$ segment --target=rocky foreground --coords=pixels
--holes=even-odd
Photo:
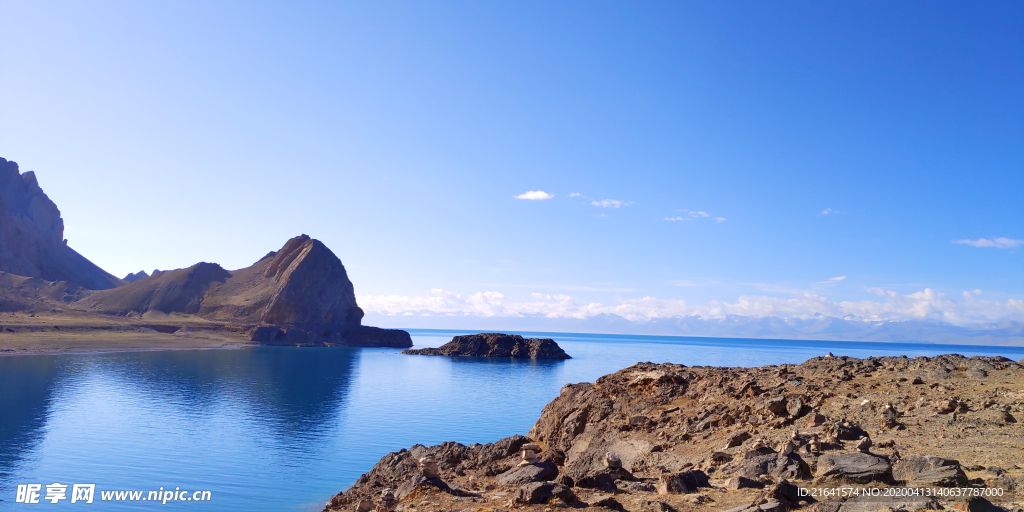
[[[415,355],[463,356],[531,359],[546,359],[563,360],[572,358],[552,339],[527,338],[517,335],[511,335],[500,333],[483,333],[479,334],[455,336],[452,341],[437,348],[413,349],[402,350],[402,354]]]
[[[431,448],[420,445],[388,454],[348,490],[331,498],[324,509],[363,512],[465,510],[496,512],[515,510],[550,512],[556,508],[657,512],[707,510],[765,512],[795,510],[852,512],[883,510],[1024,510],[1024,426],[1017,421],[1024,408],[1024,366],[1005,358],[946,355],[937,357],[815,358],[802,364],[748,368],[690,367],[672,364],[640,363],[589,383],[565,385],[525,437],[518,435],[485,445],[448,442]],[[835,496],[832,488],[859,489],[855,496]],[[898,489],[909,496],[884,496]]]

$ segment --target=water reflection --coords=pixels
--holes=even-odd
[[[55,385],[66,368],[64,362],[55,357],[0,357],[0,482],[7,480],[16,464],[42,440],[42,430],[45,424]]]
[[[124,384],[163,403],[197,415],[226,402],[243,407],[258,422],[275,430],[277,434],[291,436],[317,434],[334,421],[343,407],[359,357],[359,349],[341,348],[334,349],[316,348],[296,350],[285,347],[261,347],[256,349],[119,354],[102,357],[95,362],[97,371],[122,380]]]

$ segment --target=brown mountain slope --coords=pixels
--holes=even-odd
[[[92,311],[103,313],[123,315],[130,313],[144,313],[148,311],[158,311],[164,313],[176,312],[194,314],[199,313],[203,298],[214,283],[222,283],[232,275],[217,264],[202,262],[188,268],[162,272],[151,277],[135,281],[119,288],[94,292],[80,301],[79,304]]]
[[[213,285],[198,314],[206,318],[225,320],[244,320],[271,324],[328,325],[347,330],[359,325],[363,315],[362,310],[357,306],[353,286],[340,259],[321,242],[305,235],[290,239],[279,251],[270,253],[250,267],[232,271],[229,279]]]
[[[354,288],[340,259],[320,241],[302,235],[291,239],[279,250],[268,254],[251,266],[230,272],[213,263],[200,263],[188,268],[161,272],[115,289],[93,292],[73,304],[74,309],[121,316],[151,312],[193,314],[204,319],[254,326],[252,340],[268,344],[295,345],[345,345],[410,347],[413,343],[405,331],[385,330],[360,325],[363,313],[356,303]]]
[[[0,270],[22,276],[43,278],[48,281],[67,281],[89,289],[99,290],[112,288],[123,284],[120,279],[104,271],[69,247],[63,237],[63,221],[57,207],[40,188],[33,172],[20,173],[17,163],[0,158]]]

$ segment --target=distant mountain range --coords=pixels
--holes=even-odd
[[[44,194],[32,172],[20,173],[16,163],[0,158],[0,311],[58,312],[66,310],[78,313],[102,314],[111,317],[140,318],[150,315],[189,315],[215,322],[251,326],[253,341],[271,344],[304,345],[359,345],[408,347],[412,345],[408,333],[362,326],[363,310],[358,307],[351,282],[340,259],[321,242],[304,235],[289,239],[279,251],[272,251],[251,266],[229,272],[216,263],[201,262],[184,269],[134,273],[120,279],[108,273],[71,249],[63,238],[63,221],[56,205]]]

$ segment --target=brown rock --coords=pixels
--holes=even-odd
[[[742,445],[746,441],[752,437],[748,432],[744,431],[741,431],[730,434],[727,438],[725,449],[726,449]]]
[[[953,487],[967,484],[968,478],[957,460],[927,455],[923,456],[908,456],[903,458],[894,465],[892,469],[893,478],[905,482],[907,486],[917,487]]]

